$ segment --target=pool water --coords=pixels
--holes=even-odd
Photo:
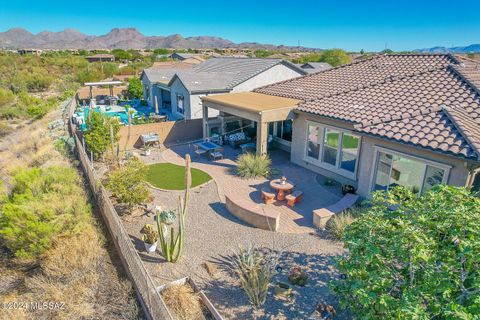
[[[128,116],[127,111],[103,111],[101,107],[96,107],[94,112],[101,112],[109,117],[119,117],[121,121],[126,125],[128,125]],[[150,113],[154,112],[153,108],[148,106],[141,106],[139,104],[134,107],[129,108],[135,112],[131,115],[132,119],[144,116],[144,117],[148,118]],[[86,120],[88,117],[89,108],[83,108],[84,111],[76,114],[80,116],[83,112],[83,115],[85,122],[80,126],[82,131],[86,130]]]

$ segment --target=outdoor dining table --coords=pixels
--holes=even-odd
[[[277,200],[282,201],[285,199],[285,192],[289,192],[294,189],[294,184],[290,182],[286,181],[286,182],[282,184],[282,180],[280,179],[275,179],[271,181],[270,182],[270,186],[274,189],[278,191],[277,196]]]

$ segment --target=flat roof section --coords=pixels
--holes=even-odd
[[[233,93],[212,95],[201,97],[202,100],[220,105],[224,105],[232,108],[239,109],[244,111],[260,113],[273,110],[287,108],[294,108],[300,101],[300,100],[275,96],[252,92],[241,92],[237,93]]]

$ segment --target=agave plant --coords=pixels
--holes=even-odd
[[[263,253],[258,249],[251,246],[246,248],[240,247],[238,252],[236,252],[231,260],[231,267],[239,277],[241,285],[248,297],[250,301],[255,307],[259,307],[265,303],[268,291],[268,288],[275,273],[275,268],[278,262],[279,255],[272,253]]]
[[[179,196],[179,206],[178,210],[179,216],[178,230],[176,232],[172,225],[175,219],[175,213],[172,211],[157,211],[156,220],[159,237],[159,247],[158,249],[163,258],[168,262],[172,262],[174,263],[181,257],[185,243],[185,223],[188,206],[189,197],[191,182],[191,171],[190,166],[191,162],[190,155],[187,153],[186,158],[185,183],[186,187],[183,199]],[[168,226],[170,226],[170,235],[168,235]]]

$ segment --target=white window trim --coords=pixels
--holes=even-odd
[[[177,115],[184,117],[185,117],[186,113],[185,100],[185,96],[183,94],[177,93],[176,94],[176,111]],[[181,97],[183,101],[182,103],[183,105],[183,113],[179,112],[180,109],[178,104],[179,100],[179,97]]]
[[[328,125],[321,123],[307,120],[306,133],[306,141],[304,153],[304,161],[316,166],[338,174],[351,180],[357,180],[357,173],[359,165],[362,142],[362,136],[350,130]],[[359,144],[357,152],[357,156],[354,173],[347,170],[340,168],[340,159],[342,152],[341,148],[343,140],[343,135],[345,133],[359,137]],[[323,162],[322,160],[324,148],[324,137],[326,128],[337,131],[342,134],[340,135],[337,150],[336,166]],[[308,141],[308,134],[309,126],[317,126],[319,131],[317,137],[319,145],[319,159],[312,158],[307,155]]]
[[[377,173],[376,170],[379,159],[379,153],[382,152],[389,154],[400,156],[405,158],[417,161],[425,164],[431,166],[444,170],[444,175],[442,181],[445,185],[448,182],[450,173],[452,166],[442,163],[436,162],[431,160],[397,151],[387,148],[375,145],[374,148],[375,152],[374,159],[372,162],[371,174],[369,187],[369,191],[373,193]],[[419,193],[420,195],[423,191],[423,186],[425,179],[426,171],[425,169],[422,178],[422,182],[421,189]]]

